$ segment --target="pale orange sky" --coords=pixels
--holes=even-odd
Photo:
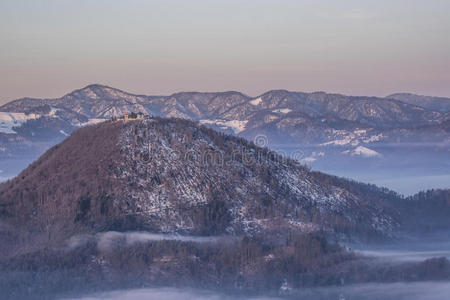
[[[285,89],[301,91],[314,91],[318,90],[355,95],[371,95],[384,96],[396,92],[409,92],[439,96],[450,96],[450,0],[407,0],[349,1],[229,0],[225,1],[191,0],[126,1],[112,0],[1,0],[0,5],[0,104],[23,96],[42,97],[58,97],[73,90],[92,83],[105,84],[135,93],[148,94],[169,94],[179,91],[213,91],[236,90],[254,96],[271,89]]]

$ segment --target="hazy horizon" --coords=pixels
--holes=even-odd
[[[116,86],[112,86],[107,84],[99,83],[89,83],[79,87],[75,87],[60,94],[56,94],[52,96],[40,96],[28,95],[17,98],[7,100],[3,103],[0,99],[0,105],[5,104],[11,101],[17,100],[23,98],[34,98],[51,99],[55,99],[60,98],[75,91],[96,85],[116,89],[128,93],[135,95],[154,96],[170,96],[177,93],[217,93],[236,92],[241,93],[249,97],[254,98],[262,95],[267,92],[277,90],[285,90],[291,92],[317,93],[338,94],[346,96],[356,96],[377,97],[382,98],[390,95],[387,95],[355,94],[341,93],[333,91],[321,90],[305,90],[277,88],[268,89],[256,94],[252,94],[246,93],[242,91],[234,89],[222,90],[176,90],[176,88],[173,92],[165,93],[152,93],[138,92],[132,91]],[[447,96],[426,94],[419,94],[413,93],[409,91],[399,91],[395,93],[409,93],[424,96],[440,97],[447,98]]]
[[[450,97],[450,20],[447,15],[450,8],[450,2],[441,0],[427,1],[343,1],[269,1],[207,1],[203,0],[185,1],[98,0],[58,1],[4,0],[0,4],[0,104],[22,97],[55,98],[92,83],[100,83],[137,94],[166,95],[182,91],[200,91],[209,92],[235,90],[254,97],[273,88],[309,92],[322,91],[352,95],[386,96],[398,92],[408,92],[425,95]]]

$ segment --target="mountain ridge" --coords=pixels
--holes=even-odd
[[[2,221],[16,227],[25,226],[37,235],[50,236],[55,239],[101,230],[146,230],[158,232],[201,234],[253,234],[263,231],[283,231],[288,228],[306,232],[324,230],[341,234],[361,231],[370,234],[389,236],[397,225],[395,213],[389,213],[387,206],[380,215],[384,200],[376,196],[369,202],[326,179],[314,175],[297,162],[255,145],[240,138],[221,134],[192,122],[179,119],[156,119],[125,123],[121,122],[108,122],[83,128],[75,132],[63,142],[52,148],[15,178],[0,185],[0,214]]]
[[[430,96],[420,95],[409,93],[397,93],[387,96],[386,98],[394,99],[410,104],[416,105],[424,108],[441,112],[446,113],[450,112],[450,98],[446,97],[442,97]]]
[[[78,113],[87,118],[108,118],[133,109],[139,111],[161,116],[172,117],[180,116],[186,118],[197,120],[214,118],[243,120],[250,118],[252,113],[276,108],[278,112],[285,111],[297,111],[305,113],[311,117],[325,116],[328,114],[343,120],[358,122],[362,125],[391,127],[403,124],[407,125],[414,120],[415,125],[437,124],[447,119],[445,114],[426,110],[418,106],[404,103],[398,100],[390,100],[386,98],[351,96],[321,92],[307,93],[282,90],[274,90],[266,92],[256,97],[250,97],[239,92],[229,91],[214,93],[190,92],[181,92],[166,96],[156,96],[136,95],[122,90],[99,84],[92,84],[69,93],[60,98],[44,99],[25,98],[14,100],[0,107],[0,111],[29,113],[41,106],[53,106],[70,114]],[[274,118],[273,111],[267,111],[264,116]],[[116,109],[108,112],[108,107],[112,109],[111,104]],[[105,100],[114,102],[98,103]],[[396,112],[396,116],[390,116],[392,112]],[[207,106],[215,106],[212,110]],[[403,110],[403,116],[398,113]],[[386,104],[390,107],[383,108]]]
[[[391,160],[395,162],[403,159],[400,153],[395,157],[389,158],[391,151],[382,147],[387,144],[420,143],[435,145],[450,143],[450,135],[446,125],[449,119],[449,113],[439,112],[391,99],[372,97],[355,97],[321,92],[307,93],[276,90],[266,92],[256,97],[250,97],[239,92],[229,91],[216,93],[182,92],[166,96],[156,96],[136,95],[104,85],[93,84],[66,94],[62,98],[46,99],[35,99],[27,98],[13,101],[0,107],[0,140],[4,141],[0,154],[0,169],[6,171],[1,162],[12,160],[30,162],[42,153],[42,148],[53,146],[75,130],[84,126],[101,122],[128,112],[140,112],[154,116],[182,118],[197,121],[216,130],[237,135],[252,140],[264,134],[267,146],[290,154],[290,148],[276,145],[300,145],[304,155],[301,159],[314,165],[326,165],[338,160],[349,160],[354,161],[363,158],[355,148],[363,147],[380,154],[364,158],[367,162]],[[429,150],[442,152],[443,147],[433,147]],[[17,174],[18,169],[9,175]]]
[[[255,96],[249,96],[241,92],[231,90],[216,92],[188,91],[181,91],[166,95],[157,95],[137,94],[125,91],[125,90],[102,84],[94,83],[72,91],[60,97],[48,98],[41,98],[25,97],[12,100],[0,106],[0,109],[7,109],[10,104],[14,102],[26,100],[56,100],[72,96],[80,92],[85,93],[93,90],[97,90],[101,91],[106,90],[110,90],[131,96],[140,97],[162,97],[167,98],[174,97],[185,94],[203,94],[207,95],[222,94],[238,94],[249,99],[256,99],[266,95],[276,93],[310,95],[325,95],[339,97],[349,97],[360,100],[364,99],[385,100],[391,99],[400,102],[405,102],[391,97],[398,95],[407,95],[421,97],[445,99],[450,99],[450,98],[429,96],[418,95],[411,93],[398,93],[390,95],[384,98],[375,96],[356,96],[337,93],[333,93],[322,91],[305,92],[282,89],[276,89],[267,91]],[[404,103],[412,105],[406,102]]]

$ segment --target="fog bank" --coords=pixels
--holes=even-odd
[[[95,241],[99,250],[104,251],[112,249],[116,243],[124,242],[129,246],[142,242],[173,240],[185,242],[194,242],[199,243],[216,242],[228,240],[232,240],[232,237],[218,236],[187,236],[171,234],[158,234],[147,232],[121,232],[109,231],[95,234],[96,235],[79,235],[71,237],[67,242],[68,249],[72,249],[84,245],[90,241]]]
[[[373,300],[377,299],[394,300],[447,300],[450,296],[450,282],[418,282],[414,283],[365,284],[339,287],[308,288],[297,291],[292,291],[288,294],[284,294],[283,297],[245,297],[229,296],[214,292],[190,289],[157,288],[122,290],[91,295],[78,298],[71,298],[70,300],[101,300],[105,299],[118,300],[133,300],[150,299],[167,300],[188,299],[213,300],[250,299],[254,300],[259,299],[304,299],[313,300],[334,299],[338,300],[355,299],[362,299]],[[68,300],[70,298],[63,298],[61,299]]]

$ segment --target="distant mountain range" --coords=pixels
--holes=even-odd
[[[127,112],[142,112],[154,116],[182,118],[197,121],[212,128],[254,140],[257,136],[260,145],[268,146],[288,155],[297,150],[295,158],[318,167],[332,165],[339,161],[362,163],[360,161],[382,161],[387,165],[400,161],[407,165],[401,152],[393,154],[391,144],[408,145],[411,152],[411,145],[419,143],[431,148],[424,151],[437,153],[435,157],[448,155],[450,139],[450,112],[445,98],[432,98],[401,94],[392,95],[387,98],[365,97],[355,97],[321,92],[307,93],[280,90],[270,91],[257,97],[250,97],[238,92],[206,93],[189,92],[163,96],[136,95],[102,85],[91,85],[56,99],[42,99],[24,98],[10,102],[0,107],[0,169],[5,172],[3,176],[12,176],[50,147],[62,140],[77,128],[97,123]],[[412,151],[424,152],[423,147]],[[11,166],[11,160],[16,167]]]
[[[398,93],[387,96],[387,98],[394,99],[407,103],[423,107],[432,110],[443,112],[450,112],[450,98],[442,97],[437,97],[418,95],[413,94],[409,93]]]

